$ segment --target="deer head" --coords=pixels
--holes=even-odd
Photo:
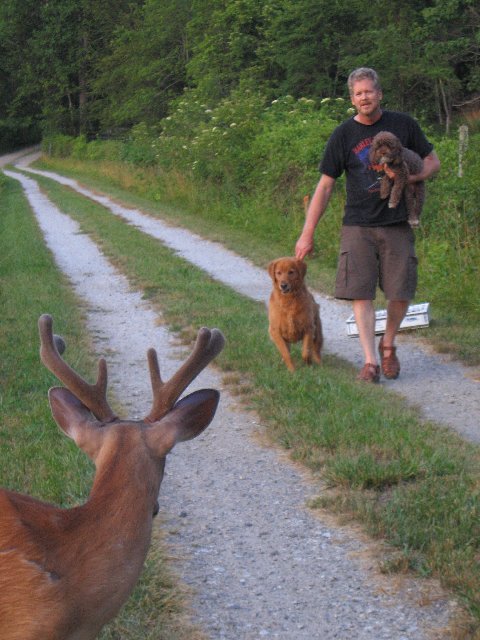
[[[90,496],[84,505],[70,509],[62,509],[14,492],[0,489],[0,637],[4,640],[87,640],[95,638],[105,623],[114,617],[132,590],[141,571],[150,542],[152,521],[157,509],[157,495],[162,480],[166,456],[176,443],[194,438],[206,428],[215,414],[219,397],[218,391],[211,389],[200,390],[178,400],[188,385],[223,348],[224,339],[220,330],[203,328],[199,331],[193,351],[177,372],[166,382],[162,381],[155,349],[147,351],[153,392],[152,409],[143,421],[120,420],[107,402],[107,367],[104,359],[99,359],[97,383],[90,385],[70,367],[60,355],[62,340],[53,334],[51,317],[43,314],[39,320],[42,362],[66,386],[49,389],[49,398],[53,416],[58,425],[95,463],[96,471]]]

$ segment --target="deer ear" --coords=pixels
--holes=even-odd
[[[74,440],[78,447],[82,449],[90,458],[95,459],[103,441],[102,423],[95,419],[88,408],[72,393],[67,389],[63,387],[54,387],[49,390],[49,400],[53,417],[60,429],[69,437]]]
[[[150,446],[161,456],[166,455],[177,443],[195,438],[206,429],[214,417],[218,405],[220,393],[213,389],[204,389],[192,393],[182,399],[160,420],[152,424],[152,428],[147,431],[147,435]]]

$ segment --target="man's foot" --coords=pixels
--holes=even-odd
[[[383,345],[383,336],[382,336],[379,343],[379,350],[381,361],[381,366],[383,374],[387,379],[394,379],[398,378],[400,371],[400,363],[396,355],[396,347],[393,346],[387,347]]]
[[[378,383],[380,379],[380,367],[377,365],[369,363],[366,363],[362,369],[358,374],[357,379],[365,382],[372,383]]]

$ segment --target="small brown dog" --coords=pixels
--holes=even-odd
[[[274,284],[269,303],[269,335],[277,347],[287,367],[291,371],[295,370],[290,353],[290,344],[302,341],[302,359],[307,364],[315,363],[320,364],[321,360],[321,350],[323,343],[322,327],[319,312],[319,306],[316,302],[304,283],[307,267],[304,261],[287,257],[274,260],[268,265],[268,272]]]
[[[420,156],[411,150],[403,147],[399,139],[393,133],[381,131],[373,139],[369,154],[370,163],[380,168],[386,165],[397,175],[393,181],[386,174],[382,177],[380,185],[380,197],[384,199],[389,198],[389,207],[394,208],[398,206],[404,189],[408,214],[408,222],[413,227],[418,227],[421,213],[425,198],[425,187],[424,182],[408,183],[408,176],[420,173],[423,168],[423,162]]]

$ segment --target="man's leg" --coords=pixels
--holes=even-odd
[[[377,239],[377,228],[350,226],[343,226],[342,229],[339,259],[335,291],[335,297],[352,301],[354,315],[358,329],[360,341],[364,356],[365,363],[358,377],[361,380],[369,382],[379,382],[380,371],[375,345],[375,317],[374,302],[379,273]]]
[[[374,305],[372,300],[353,300],[353,310],[355,319],[359,333],[359,339],[364,355],[364,362],[377,365],[377,358],[375,346],[375,312]]]
[[[394,346],[396,335],[403,320],[407,312],[409,304],[409,301],[399,300],[401,301],[389,301],[387,307],[387,316],[386,327],[383,339],[383,347],[386,348]]]
[[[399,301],[389,301],[387,308],[387,318],[385,334],[382,337],[379,344],[379,350],[381,358],[381,365],[384,376],[388,379],[396,379],[400,372],[400,363],[396,355],[396,347],[394,346],[395,338],[401,323],[406,314],[410,302],[401,300]]]
[[[364,359],[365,363],[357,378],[366,382],[375,383],[379,382],[380,376],[380,368],[377,363],[377,357],[375,347],[375,312],[374,305],[372,300],[353,300],[353,309],[356,322],[359,333],[360,344],[364,353]]]

